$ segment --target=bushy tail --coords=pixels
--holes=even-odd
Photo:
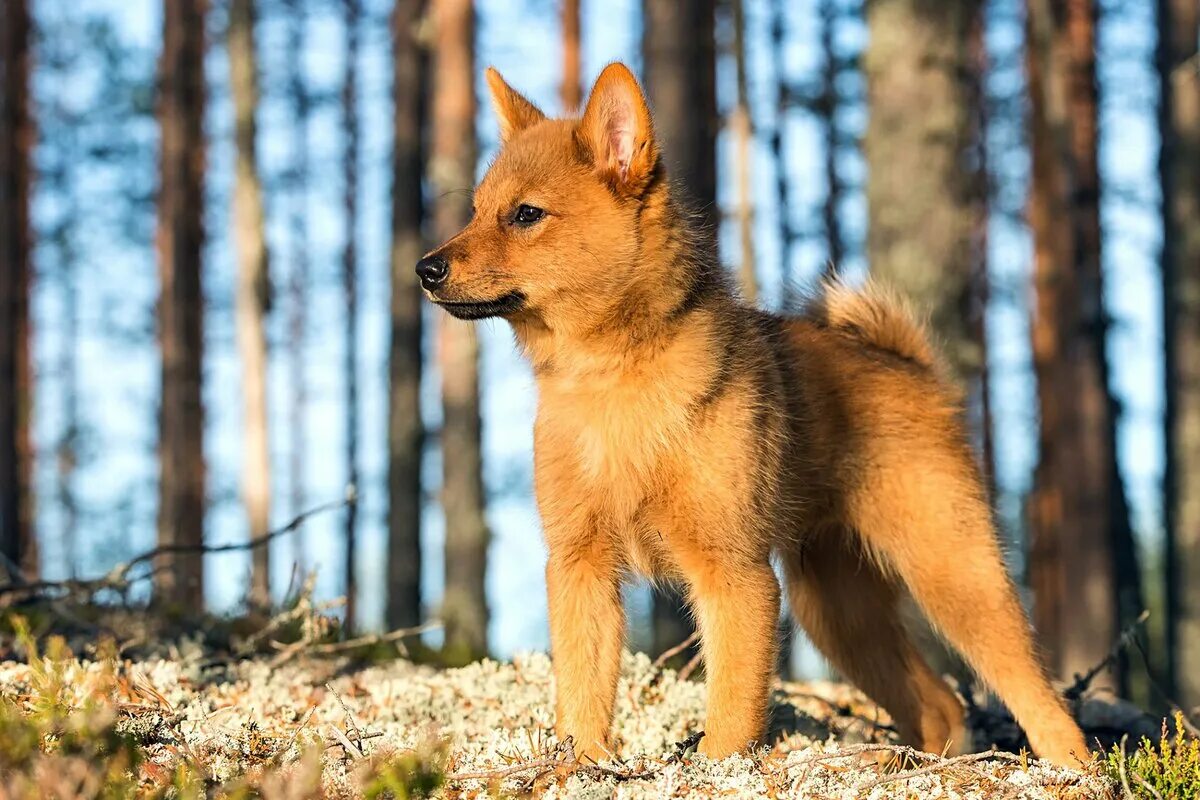
[[[902,299],[870,282],[861,288],[851,288],[838,281],[828,281],[807,306],[806,315],[816,323],[859,341],[869,347],[884,351],[938,372],[942,371],[941,361],[931,342],[928,334]]]

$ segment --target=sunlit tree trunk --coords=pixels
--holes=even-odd
[[[707,230],[715,237],[719,220],[716,191],[716,138],[720,123],[716,101],[715,4],[710,0],[682,3],[671,0],[645,0],[642,45],[645,84],[654,113],[655,127],[669,178],[682,190],[684,199],[697,210]],[[687,638],[694,628],[681,596],[676,590],[668,588],[654,597],[652,616],[654,649],[661,652]]]
[[[308,218],[309,159],[308,150],[308,120],[311,101],[304,72],[303,57],[306,45],[306,25],[305,0],[289,0],[288,56],[287,60],[288,86],[292,115],[290,186],[292,198],[289,211],[289,304],[287,353],[290,388],[287,417],[290,440],[288,480],[291,517],[297,517],[307,506],[305,467],[307,460],[307,413],[308,395],[307,378],[308,292],[310,277]],[[301,524],[293,534],[292,557],[302,572],[308,568],[304,528]]]
[[[31,418],[33,401],[30,302],[32,281],[30,211],[34,133],[30,93],[32,21],[27,0],[6,0],[0,30],[0,555],[6,562],[0,572],[18,571],[27,579],[38,575],[38,558],[35,534],[32,489],[32,447]]]
[[[564,113],[570,113],[578,109],[582,103],[581,28],[580,0],[562,0],[562,32],[563,62],[560,97]]]
[[[357,569],[357,521],[359,405],[358,394],[358,305],[357,268],[359,137],[358,103],[357,94],[360,27],[362,13],[360,0],[343,0],[346,63],[341,92],[341,108],[345,145],[343,154],[345,239],[342,254],[343,301],[345,305],[344,353],[343,376],[345,384],[345,438],[348,492],[353,493],[345,519],[345,582],[346,603],[345,628],[352,633],[357,627],[358,590]]]
[[[972,136],[968,44],[970,26],[979,8],[978,0],[954,0],[939,5],[936,14],[924,0],[873,0],[866,5],[869,42],[864,58],[869,113],[864,148],[868,171],[867,193],[868,215],[867,252],[871,274],[907,297],[930,319],[959,378],[967,386],[977,380],[981,359],[981,345],[968,324],[971,283],[972,218],[970,212],[971,174],[964,164]]]
[[[1030,0],[1027,9],[1027,61],[1033,165],[1029,215],[1034,241],[1035,310],[1033,324],[1033,346],[1040,415],[1039,461],[1029,502],[1030,532],[1029,577],[1035,596],[1034,617],[1053,665],[1063,677],[1085,671],[1104,657],[1113,642],[1129,600],[1123,596],[1122,575],[1137,569],[1133,557],[1123,490],[1116,466],[1114,404],[1108,388],[1100,249],[1094,11],[1090,3],[1079,0],[1064,3]]]
[[[439,313],[439,363],[442,379],[443,425],[441,445],[443,464],[442,504],[445,512],[445,592],[442,605],[447,656],[453,659],[474,659],[487,653],[488,608],[484,584],[489,534],[484,516],[485,502],[482,478],[481,424],[478,373],[479,354],[474,325]],[[434,45],[431,95],[433,132],[429,173],[437,203],[433,214],[435,240],[444,241],[459,231],[470,219],[477,149],[475,129],[476,108],[474,50],[475,16],[471,0],[433,0]]]
[[[268,438],[267,384],[268,350],[265,326],[270,304],[270,284],[263,198],[257,155],[258,72],[255,44],[255,0],[232,0],[229,12],[228,41],[230,76],[234,110],[236,161],[232,209],[234,238],[238,268],[236,299],[236,327],[243,374],[243,458],[242,490],[251,539],[267,535],[270,521],[270,460]],[[253,548],[249,603],[262,609],[270,605],[270,547],[266,545]]]
[[[159,323],[162,354],[162,390],[160,414],[160,478],[158,524],[158,545],[197,548],[203,545],[206,481],[203,440],[205,414],[202,399],[203,328],[204,303],[202,277],[205,150],[204,119],[206,92],[204,69],[206,0],[163,0],[163,44],[159,76],[160,174],[157,245],[160,279]],[[155,589],[160,600],[194,611],[203,607],[203,556],[192,552],[162,556]]]
[[[784,309],[792,309],[796,305],[797,289],[792,272],[792,258],[796,237],[791,218],[790,207],[789,177],[786,153],[788,138],[789,111],[792,101],[791,79],[786,70],[785,56],[787,43],[787,13],[788,3],[784,0],[772,0],[770,7],[771,13],[771,35],[772,61],[775,71],[775,114],[770,144],[774,166],[776,203],[778,219],[780,256],[780,270],[782,285],[782,305]]]
[[[421,618],[421,467],[424,436],[420,404],[422,365],[422,315],[421,294],[413,266],[424,251],[422,224],[424,217],[422,174],[424,162],[425,83],[427,79],[427,57],[418,31],[425,14],[425,0],[397,0],[393,12],[393,132],[390,386],[389,390],[388,549],[386,620],[390,628],[414,626]]]
[[[747,58],[745,50],[745,14],[742,0],[730,0],[737,97],[730,118],[729,125],[735,140],[735,166],[737,197],[736,215],[739,237],[739,279],[743,296],[749,304],[757,301],[758,287],[754,241],[754,215],[752,201],[752,166],[754,134],[749,104],[747,72]]]
[[[1200,24],[1200,8],[1194,0],[1158,0],[1160,97],[1159,119],[1162,142],[1159,165],[1163,202],[1163,248],[1162,252],[1164,337],[1166,353],[1166,413],[1165,526],[1166,530],[1168,681],[1173,697],[1187,709],[1200,705],[1200,75],[1198,71],[1197,34]]]

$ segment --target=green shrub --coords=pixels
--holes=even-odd
[[[1140,800],[1193,800],[1200,797],[1200,740],[1186,733],[1182,714],[1176,713],[1173,734],[1164,720],[1161,738],[1156,745],[1145,737],[1131,754],[1115,746],[1106,756],[1105,767],[1111,779],[1125,786]]]

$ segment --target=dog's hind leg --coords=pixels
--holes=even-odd
[[[1008,707],[1025,730],[1037,755],[1070,767],[1089,757],[1084,738],[1050,683],[1036,655],[1031,629],[1006,571],[992,526],[990,513],[967,456],[933,452],[914,462],[910,452],[890,458],[882,451],[847,501],[850,521],[872,553],[895,570],[937,630],[955,647]]]
[[[900,589],[894,580],[882,574],[877,564],[864,557],[854,533],[841,527],[814,532],[799,548],[782,554],[789,599],[795,618],[831,664],[890,713],[904,741],[931,752],[958,752],[970,746],[963,725],[963,708],[949,687],[936,676],[911,642],[899,612]]]

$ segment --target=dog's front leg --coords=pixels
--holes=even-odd
[[[722,758],[761,741],[765,733],[769,689],[775,665],[776,637],[780,604],[780,591],[776,577],[768,562],[739,565],[734,558],[714,560],[709,553],[690,553],[685,569],[700,631],[707,678],[708,696],[705,735],[700,745],[701,752],[712,758]]]
[[[620,575],[611,557],[598,542],[592,541],[577,547],[552,545],[546,573],[553,663],[556,682],[556,731],[560,740],[572,736],[580,759],[598,761],[608,754],[608,736],[612,719],[624,629],[624,615],[620,593]]]

